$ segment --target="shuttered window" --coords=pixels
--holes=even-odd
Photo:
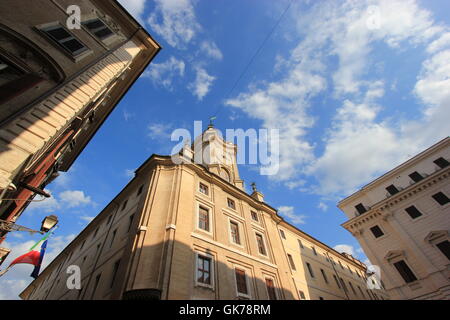
[[[76,56],[84,52],[88,49],[85,45],[61,25],[56,25],[58,26],[54,26],[46,28],[40,30],[45,33],[48,37],[54,41],[66,51],[72,55],[72,56]]]
[[[114,34],[111,30],[102,20],[98,19],[94,19],[92,20],[86,21],[82,23],[85,27],[89,29],[89,31],[95,35],[95,36],[101,40],[103,40]]]
[[[235,269],[235,273],[237,289],[238,293],[244,294],[246,295],[248,294],[248,290],[247,286],[246,277],[245,271],[240,269]]]
[[[199,208],[199,216],[198,227],[201,229],[209,232],[209,210],[201,206]]]
[[[265,279],[266,285],[266,286],[268,294],[270,300],[277,300],[276,293],[274,285],[274,283],[273,279],[267,278]]]

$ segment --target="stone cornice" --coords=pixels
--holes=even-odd
[[[403,190],[396,194],[380,201],[374,205],[366,212],[340,225],[353,234],[358,233],[359,229],[367,222],[377,218],[382,217],[385,221],[391,214],[390,209],[401,203],[405,200],[410,198],[422,192],[432,186],[450,177],[450,167],[447,167],[436,172],[422,180],[409,186]]]

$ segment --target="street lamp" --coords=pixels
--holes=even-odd
[[[58,222],[58,218],[54,215],[50,215],[50,216],[45,217],[42,222],[40,231],[35,230],[16,224],[15,223],[10,221],[0,220],[0,231],[4,231],[8,232],[15,231],[26,231],[32,233],[39,233],[43,234],[47,232],[55,226]]]
[[[45,217],[42,222],[41,229],[40,229],[42,233],[48,232],[51,229],[58,223],[58,219],[57,216],[53,215],[52,215]]]

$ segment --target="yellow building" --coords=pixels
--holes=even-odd
[[[14,223],[32,198],[37,194],[49,196],[44,190],[45,185],[57,177],[59,171],[67,171],[75,160],[127,91],[159,51],[160,47],[135,19],[114,0],[34,0],[30,1],[2,0],[0,4],[0,202],[0,220],[9,224]],[[0,231],[0,244],[7,233],[7,228]],[[5,251],[0,249],[0,260]]]
[[[362,248],[372,263],[379,266],[386,290],[393,299],[403,299],[446,300],[450,299],[450,239],[449,235],[450,225],[450,137],[447,137],[373,181],[340,202],[338,206],[350,219],[342,225],[360,242]]]
[[[20,295],[24,299],[251,299],[387,299],[383,290],[367,290],[365,265],[350,256],[341,254],[283,220],[271,206],[264,202],[263,195],[255,189],[251,195],[245,192],[236,162],[236,146],[223,140],[211,125],[191,146],[186,146],[175,157],[153,155],[137,169],[134,178]],[[73,274],[66,273],[74,267],[79,266],[81,285],[78,289],[69,289]],[[208,162],[200,164],[194,163],[195,152],[206,150]]]

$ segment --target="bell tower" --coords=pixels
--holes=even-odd
[[[195,162],[204,166],[210,171],[218,175],[223,179],[241,189],[244,190],[243,182],[240,178],[236,161],[237,153],[237,147],[234,143],[225,141],[223,138],[221,133],[210,124],[207,129],[200,136],[196,137],[192,147],[194,151],[194,160]]]

